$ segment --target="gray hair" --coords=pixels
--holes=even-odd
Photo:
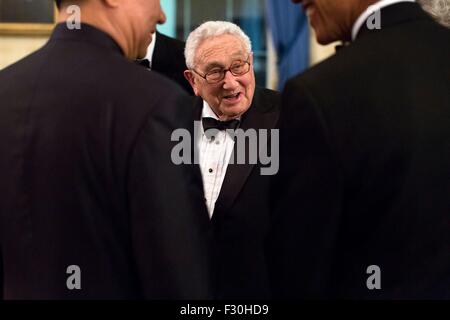
[[[194,69],[196,51],[200,44],[205,40],[212,37],[220,36],[226,34],[233,35],[241,39],[247,52],[250,53],[252,52],[251,42],[248,36],[244,33],[240,27],[233,23],[224,21],[209,21],[202,24],[190,33],[186,41],[185,52],[186,65],[190,69]]]
[[[425,11],[426,11],[438,22],[446,27],[450,28],[450,0],[418,0],[419,3]]]

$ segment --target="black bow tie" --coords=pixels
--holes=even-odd
[[[220,121],[213,118],[207,117],[203,117],[202,120],[203,128],[205,132],[209,130],[210,129],[224,130],[231,129],[235,130],[239,127],[240,121],[236,119],[227,121]]]
[[[143,59],[141,60],[136,60],[136,62],[137,64],[142,66],[148,69],[151,69],[150,62],[148,59]]]

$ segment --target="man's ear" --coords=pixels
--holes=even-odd
[[[199,92],[196,85],[195,81],[195,77],[192,72],[193,71],[187,70],[186,69],[183,73],[184,76],[190,84],[193,89],[194,92],[196,96],[199,96]]]

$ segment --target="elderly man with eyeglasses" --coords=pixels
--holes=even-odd
[[[263,243],[268,227],[269,207],[268,203],[269,181],[270,177],[261,175],[258,168],[261,164],[230,164],[232,155],[236,148],[235,141],[225,129],[263,129],[270,130],[277,127],[279,111],[279,94],[273,90],[255,88],[255,76],[253,68],[253,58],[250,39],[237,25],[227,22],[216,21],[204,23],[191,33],[187,39],[185,52],[187,69],[184,74],[198,97],[194,104],[194,119],[203,123],[196,138],[199,151],[199,159],[203,180],[206,204],[211,218],[213,240],[213,254],[215,265],[216,299],[230,299],[269,298],[266,264],[264,256]],[[217,129],[217,134],[212,136],[205,134],[211,128]]]

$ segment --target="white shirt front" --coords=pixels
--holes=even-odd
[[[144,59],[142,60],[146,59],[149,61],[150,69],[152,68],[152,60],[155,48],[156,40],[156,32],[152,34],[152,40],[148,48],[147,49],[147,53]]]
[[[234,141],[226,131],[219,131],[218,134],[210,139],[206,135],[201,124],[197,140],[197,144],[199,152],[199,161],[203,182],[206,204],[210,217],[212,217],[216,201],[217,201],[225,176],[227,169],[234,147]],[[206,101],[203,102],[202,118],[207,117],[213,118],[219,120],[217,116]]]
[[[354,24],[352,30],[352,40],[353,42],[356,38],[360,30],[363,25],[372,14],[381,9],[388,6],[402,2],[415,2],[415,0],[381,0],[376,3],[368,7],[359,17]]]

